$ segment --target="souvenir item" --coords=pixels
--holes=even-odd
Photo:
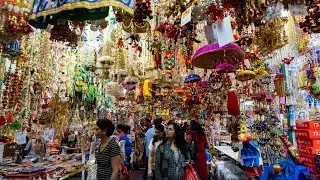
[[[204,46],[198,50],[197,51],[193,56],[192,61],[193,66],[204,69],[210,69],[215,68],[218,64],[219,63],[230,63],[235,65],[242,61],[244,58],[244,52],[236,45],[231,43],[221,47],[220,48],[218,44],[208,45]]]

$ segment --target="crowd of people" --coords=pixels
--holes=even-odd
[[[191,121],[190,124],[185,124],[182,126],[172,121],[170,121],[165,124],[163,123],[161,118],[152,120],[145,118],[140,129],[144,136],[139,135],[139,138],[143,137],[143,154],[142,158],[145,171],[143,179],[148,180],[180,180],[184,179],[186,166],[194,168],[199,180],[209,180],[207,161],[207,156],[206,151],[209,147],[206,135],[201,125],[195,121]],[[95,151],[95,155],[97,167],[96,179],[100,180],[105,179],[111,180],[126,179],[123,176],[123,168],[130,170],[133,168],[131,159],[133,154],[133,145],[131,140],[128,136],[131,130],[131,126],[119,124],[115,127],[111,120],[103,119],[99,119],[96,124],[95,129],[95,136],[99,139]],[[117,136],[113,136],[116,132]],[[138,150],[142,149],[134,149]]]

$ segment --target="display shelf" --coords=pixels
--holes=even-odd
[[[65,180],[73,176],[82,172],[83,171],[87,170],[88,168],[88,166],[85,166],[80,169],[75,171],[60,178],[58,179],[61,180]]]

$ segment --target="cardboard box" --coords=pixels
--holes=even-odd
[[[320,140],[316,140],[304,139],[298,138],[296,139],[298,146],[311,147],[320,148]]]
[[[312,164],[304,163],[305,166],[311,170],[314,174],[318,175],[319,173],[319,172],[316,166]]]
[[[304,163],[316,166],[316,161],[314,157],[315,156],[310,155],[300,154],[300,156],[303,161],[303,163]]]
[[[316,121],[314,120],[310,121],[304,120],[299,120],[297,121],[296,122],[296,128],[299,129],[317,130],[320,130],[320,121]]]
[[[312,147],[302,146],[298,145],[299,154],[312,155],[320,154],[320,148],[318,147]]]
[[[320,130],[305,130],[299,129],[301,130],[296,130],[295,133],[296,137],[304,139],[320,139]]]

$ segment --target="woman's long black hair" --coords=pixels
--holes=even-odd
[[[170,125],[173,125],[175,132],[175,143],[177,147],[185,157],[189,157],[187,155],[185,139],[184,132],[177,123],[170,123]]]
[[[163,133],[163,135],[162,139],[164,140],[165,139],[164,126],[161,124],[159,124],[155,126],[155,130],[156,128],[159,132]],[[155,135],[152,142],[153,146],[158,140],[159,142],[158,136]]]
[[[200,135],[205,135],[205,133],[204,129],[199,123],[194,120],[191,120],[190,125],[191,123],[191,130],[194,131],[198,132]]]

